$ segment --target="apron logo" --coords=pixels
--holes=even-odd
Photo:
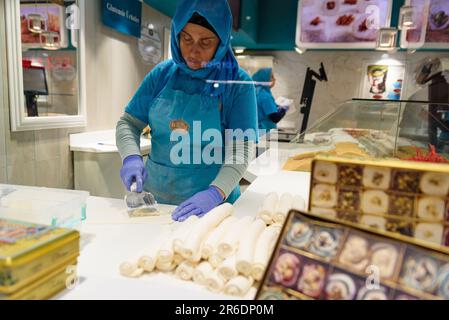
[[[188,133],[189,129],[189,127],[188,123],[181,119],[179,120],[172,120],[170,123],[170,128],[173,132],[174,131],[182,133]]]

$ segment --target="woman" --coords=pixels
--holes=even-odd
[[[258,123],[261,135],[262,135],[271,130],[276,128],[276,124],[282,120],[289,108],[288,106],[277,106],[270,89],[273,88],[276,82],[274,75],[271,68],[262,68],[253,75],[253,80],[256,82],[261,82],[270,83],[269,85],[263,84],[257,84],[256,91],[257,101]]]
[[[251,78],[239,67],[230,46],[232,15],[226,0],[181,0],[172,23],[171,48],[173,59],[160,63],[146,77],[117,125],[116,140],[123,162],[120,174],[124,184],[129,191],[132,183],[136,182],[137,192],[144,190],[152,193],[159,203],[179,205],[172,215],[173,220],[182,221],[193,215],[202,216],[225,201],[232,203],[240,196],[239,182],[248,165],[252,144],[257,138],[257,115],[255,89],[252,84],[234,85],[223,83],[228,80],[241,80],[251,82]],[[147,124],[151,129],[151,151],[145,166],[140,155],[139,134]],[[225,140],[225,130],[249,130],[247,136],[239,135]],[[217,131],[220,138],[211,140]],[[239,159],[238,164],[232,159]]]

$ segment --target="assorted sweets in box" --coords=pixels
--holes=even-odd
[[[8,299],[12,297],[35,294],[39,292],[38,296],[42,297],[42,291],[46,294],[53,292],[55,287],[60,288],[63,282],[52,279],[50,284],[46,282],[44,287],[40,286],[36,286],[36,283],[43,285],[42,280],[52,274],[60,280],[62,276],[59,269],[76,264],[77,257],[79,256],[79,243],[80,235],[78,231],[74,230],[12,220],[0,219],[0,299]]]
[[[394,232],[439,245],[449,246],[449,165],[445,164],[422,163],[410,161],[371,159],[353,159],[341,157],[325,156],[319,156],[313,159],[310,190],[309,212],[329,217],[386,231]]]
[[[430,246],[414,244],[412,238],[389,232],[377,233],[368,228],[333,222],[331,219],[291,210],[256,295],[256,299],[279,299],[283,300],[300,299],[343,300],[405,300],[449,299],[449,249],[441,246],[441,250],[434,249]]]

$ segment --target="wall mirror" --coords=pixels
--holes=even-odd
[[[5,1],[8,69],[8,74],[11,126],[11,131],[20,131],[58,128],[81,127],[86,125],[85,78],[85,55],[84,24],[85,0],[47,0],[43,1],[31,0]]]

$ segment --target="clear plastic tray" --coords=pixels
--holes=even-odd
[[[86,203],[89,192],[83,191],[67,190],[38,187],[34,187],[11,185],[0,184],[0,218],[3,218],[66,228],[77,229],[81,221],[86,219]]]

